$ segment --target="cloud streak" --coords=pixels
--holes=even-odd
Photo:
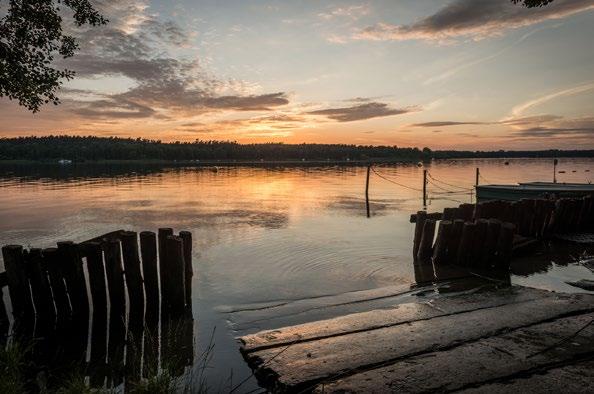
[[[560,19],[589,10],[594,9],[594,0],[558,0],[545,7],[528,9],[505,0],[455,0],[444,7],[434,14],[407,25],[396,25],[388,23],[381,23],[365,28],[354,35],[354,39],[383,41],[390,40],[419,40],[445,42],[462,38],[467,38],[478,40],[494,36],[502,35],[506,30],[515,29],[536,24],[544,21]]]
[[[374,118],[391,116],[404,114],[415,111],[415,108],[391,108],[387,103],[373,102],[347,107],[331,108],[307,112],[310,115],[324,116],[330,119],[340,122],[349,122]]]

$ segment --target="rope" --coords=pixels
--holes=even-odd
[[[471,188],[466,188],[448,183],[435,178],[435,177],[432,176],[430,172],[428,172],[428,177],[435,181],[445,185],[467,191],[474,190]]]
[[[422,192],[422,189],[419,189],[415,188],[396,182],[389,178],[377,172],[373,167],[374,166],[370,166],[371,170],[379,177],[387,181],[399,186],[413,190],[418,192]]]
[[[454,190],[450,190],[443,188],[429,180],[428,179],[428,184],[430,184],[439,189],[443,191],[441,192],[432,192],[432,194],[437,194],[435,195],[444,194],[459,194],[457,195],[466,194],[471,194],[471,190],[469,189],[463,190],[465,191],[459,190],[461,191]]]

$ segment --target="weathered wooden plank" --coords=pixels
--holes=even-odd
[[[563,344],[550,353],[535,357],[530,356],[547,347],[556,344],[561,338],[570,336],[594,318],[594,314],[590,313],[561,319],[515,330],[507,334],[492,337],[461,345],[448,350],[424,354],[335,380],[319,384],[314,391],[319,393],[348,392],[390,392],[407,393],[430,392],[449,392],[496,380],[504,380],[522,375],[526,377],[533,373],[541,372],[543,367],[558,365],[559,362],[568,361],[593,352],[591,345],[594,338],[594,327],[583,332],[570,343]],[[521,392],[537,392],[532,389]]]
[[[0,275],[0,289],[8,285],[8,281],[6,272],[1,272]]]
[[[497,394],[520,393],[586,393],[591,392],[594,379],[594,361],[590,360],[573,364],[538,370],[533,374],[528,377],[520,375],[513,379],[483,385],[479,387],[466,389],[460,392],[471,394]]]
[[[88,242],[80,245],[86,258],[89,278],[90,291],[92,299],[93,313],[93,321],[100,319],[100,320],[107,321],[107,289],[101,244],[97,242]]]
[[[32,298],[30,290],[23,249],[21,245],[7,245],[2,248],[3,259],[7,275],[9,293],[13,309],[13,316],[18,319],[33,320],[34,316],[34,310]]]
[[[183,241],[183,248],[184,256],[185,272],[184,276],[185,280],[185,297],[186,307],[191,310],[192,302],[192,279],[193,275],[192,256],[192,236],[191,232],[187,231],[180,231],[179,235]]]
[[[185,278],[184,280],[185,270],[183,243],[182,238],[177,236],[167,236],[165,247],[167,254],[165,261],[166,265],[166,275],[163,279],[167,282],[170,289],[169,308],[169,312],[173,318],[179,318],[183,315],[185,308]]]
[[[576,295],[541,299],[518,304],[505,305],[494,309],[478,310],[372,330],[322,339],[279,348],[273,348],[246,354],[247,360],[253,368],[264,367],[257,370],[259,377],[276,376],[275,384],[285,389],[301,388],[338,375],[362,368],[372,368],[388,362],[422,353],[444,349],[456,345],[494,335],[503,331],[521,328],[527,325],[537,324],[572,314],[591,312],[594,308],[594,295]]]
[[[84,321],[88,321],[89,317],[89,302],[87,293],[86,282],[83,271],[81,256],[79,254],[77,245],[70,241],[58,242],[58,252],[61,265],[61,271],[66,283],[71,303],[73,317],[78,320]]]
[[[30,280],[32,294],[38,320],[38,325],[42,325],[48,327],[54,324],[56,314],[52,297],[51,289],[44,260],[41,249],[30,249],[28,256],[28,265]]]
[[[62,265],[59,259],[59,254],[57,248],[47,248],[42,251],[45,260],[54,302],[56,309],[56,318],[59,323],[65,322],[71,315],[72,311],[62,271],[63,263]]]
[[[143,282],[139,255],[137,233],[130,231],[126,231],[120,234],[126,285],[127,286],[130,305],[129,312],[129,324],[140,329],[143,325],[145,303],[144,302],[144,297]]]
[[[434,212],[432,213],[427,213],[424,215],[424,219],[438,220],[442,220],[442,218],[444,214],[441,212]],[[410,223],[416,223],[417,221],[418,214],[411,214],[410,219],[409,218]],[[452,211],[448,211],[448,215],[450,215]],[[452,209],[450,208],[445,208],[448,209]],[[445,214],[445,209],[444,212]]]
[[[173,228],[158,228],[158,240],[159,274],[160,295],[161,309],[161,319],[166,319],[169,311],[169,295],[171,291],[169,284],[162,279],[167,275],[165,260],[167,255],[166,248],[166,237],[173,235]]]
[[[149,325],[153,325],[158,322],[159,312],[159,285],[158,280],[159,276],[158,272],[157,255],[157,240],[155,232],[146,231],[140,232],[140,241],[143,273],[146,298],[146,320]]]
[[[471,298],[466,295],[439,298],[428,303],[408,303],[398,305],[392,308],[380,309],[364,312],[351,314],[335,318],[271,330],[264,331],[239,338],[242,343],[242,352],[248,352],[282,346],[308,341],[362,331],[366,331],[441,316],[450,315],[473,310],[492,308],[508,304],[516,304],[554,296],[550,292],[516,287],[476,293]]]
[[[124,282],[121,254],[121,249],[119,240],[107,240],[103,245],[107,282],[110,300],[110,321],[117,320],[124,323],[125,319],[126,304]]]

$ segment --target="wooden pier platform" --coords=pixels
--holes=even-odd
[[[241,337],[242,352],[261,385],[274,392],[338,392],[342,393],[395,392],[401,393],[466,391],[473,392],[588,392],[594,379],[594,294],[562,294],[515,286],[505,288],[436,297],[432,299],[347,315],[331,319],[260,332]]]

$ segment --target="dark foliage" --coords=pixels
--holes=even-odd
[[[415,160],[459,158],[502,158],[525,157],[594,157],[594,151],[583,150],[561,151],[557,150],[535,151],[433,151],[428,148],[401,148],[394,146],[370,146],[335,144],[283,144],[279,143],[243,144],[227,141],[205,141],[164,143],[160,141],[141,139],[110,138],[98,137],[49,136],[39,137],[0,138],[0,160],[46,160],[69,159],[78,162],[104,160],[166,160],[170,161],[203,160],[247,160],[251,161],[268,160],[362,160],[370,159],[385,160]]]
[[[252,144],[242,144],[226,141],[203,141],[163,143],[159,141],[136,139],[89,137],[52,136],[48,137],[25,137],[0,139],[0,160],[34,160],[67,159],[78,161],[95,160],[265,160],[344,160],[348,159],[355,160],[373,158],[419,160],[431,157],[431,150],[427,148],[420,150],[416,148],[402,148],[387,146],[364,146],[333,144],[296,144],[292,145],[276,143]]]
[[[522,4],[526,7],[530,8],[537,7],[541,7],[553,2],[555,0],[511,0],[514,4],[518,4],[518,3]]]
[[[43,104],[50,103],[59,104],[59,99],[56,94],[64,79],[69,80],[75,75],[72,70],[54,68],[52,64],[56,56],[67,58],[73,56],[77,46],[75,38],[63,33],[63,11],[68,8],[77,27],[87,24],[97,26],[107,22],[93,7],[89,0],[0,0],[2,15],[0,22],[0,97],[18,100],[19,104],[34,112],[38,111]]]

